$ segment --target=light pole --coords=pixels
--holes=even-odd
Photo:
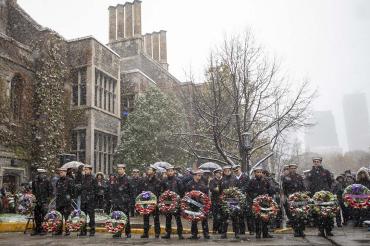
[[[245,151],[245,155],[246,170],[249,176],[250,169],[249,160],[249,153],[252,148],[251,142],[252,136],[252,134],[248,132],[245,132],[241,134],[243,143],[244,151]],[[245,170],[245,169],[243,170],[244,172]]]

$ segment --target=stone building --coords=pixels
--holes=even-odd
[[[109,7],[109,43],[104,45],[93,37],[84,37],[71,40],[64,40],[68,48],[69,56],[69,62],[73,67],[71,80],[65,82],[66,91],[71,93],[70,109],[82,109],[86,115],[85,120],[71,132],[72,144],[71,152],[76,154],[78,160],[87,163],[91,163],[95,172],[101,171],[107,174],[113,172],[113,154],[120,140],[120,130],[122,118],[134,108],[135,97],[150,86],[157,86],[165,91],[177,91],[181,86],[181,82],[168,72],[166,32],[162,30],[157,32],[142,34],[141,27],[141,1],[137,0]],[[5,93],[11,100],[11,109],[15,117],[24,105],[19,98],[32,101],[32,98],[26,98],[25,91],[32,91],[32,86],[34,82],[34,53],[29,45],[36,40],[45,36],[44,34],[53,31],[38,24],[18,5],[16,0],[0,0],[0,81],[4,82]],[[4,182],[16,186],[25,181],[29,180],[30,174],[29,161],[18,157],[14,152],[0,143],[0,187]]]

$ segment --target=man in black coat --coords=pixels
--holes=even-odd
[[[150,165],[147,169],[146,173],[147,175],[142,181],[141,192],[145,191],[149,191],[156,195],[158,199],[161,194],[161,183],[159,179],[157,178],[156,173],[156,169],[157,168],[152,165]],[[159,211],[157,206],[155,210],[153,213],[154,222],[155,238],[159,238],[160,232],[160,231]],[[143,215],[144,228],[144,232],[141,238],[149,238],[149,219],[150,215]]]
[[[263,176],[263,168],[259,167],[258,167],[254,169],[254,175],[255,175],[250,181],[246,191],[249,198],[252,200],[258,196],[261,195],[268,195],[272,197],[273,193],[275,192],[271,189],[269,180],[264,177]],[[263,221],[259,218],[255,216],[254,219],[255,223],[256,237],[257,239],[261,238],[261,231],[262,233],[263,238],[272,238],[273,236],[268,233],[268,222]]]
[[[176,193],[181,197],[182,197],[184,193],[184,189],[182,181],[180,178],[176,177],[174,167],[171,165],[166,167],[166,177],[162,182],[162,191],[166,191],[169,190]],[[177,226],[177,230],[178,236],[180,240],[184,239],[183,234],[182,236],[183,230],[182,222],[181,220],[180,211],[178,211],[174,214],[166,214],[166,235],[162,236],[162,238],[166,239],[170,239],[171,235],[172,216],[174,216],[176,221]]]
[[[125,213],[127,217],[127,223],[125,229],[126,238],[131,238],[131,229],[129,215],[129,209],[131,201],[132,194],[132,190],[130,185],[128,176],[126,174],[126,164],[117,164],[117,174],[116,179],[109,183],[109,195],[112,206],[112,211],[121,211]],[[114,238],[121,237],[121,233],[118,233],[113,235]]]
[[[241,167],[239,164],[233,167],[233,171],[235,176],[238,181],[238,186],[237,186],[244,194],[249,182],[249,176],[242,172]],[[246,228],[245,221],[246,215],[246,211],[243,211],[239,220],[239,233],[242,235],[246,234],[245,233]],[[253,226],[250,225],[249,221],[247,221],[249,231],[254,231]]]
[[[322,163],[322,158],[320,157],[314,157],[313,160],[313,166],[309,173],[308,172],[307,177],[309,188],[309,190],[313,196],[317,191],[323,191],[321,190],[327,191],[331,191],[331,187],[334,180],[332,174],[328,170],[323,168]]]
[[[58,180],[56,184],[56,210],[60,212],[63,216],[65,221],[67,220],[69,215],[71,212],[72,208],[71,203],[75,193],[74,191],[75,189],[74,180],[68,176],[67,175],[67,169],[63,168],[58,168],[60,178]],[[62,227],[60,230],[54,233],[54,235],[61,235],[62,233]],[[69,232],[67,227],[65,227],[65,236],[70,235],[70,232]]]
[[[220,168],[213,170],[214,177],[210,182],[209,187],[211,194],[212,207],[213,225],[213,233],[217,232],[221,234],[222,232],[222,225],[221,210],[221,206],[219,198],[221,194],[222,190],[221,188],[222,182],[222,173],[224,171]]]
[[[322,157],[315,157],[311,160],[313,160],[313,166],[307,175],[307,178],[309,186],[309,190],[313,196],[317,191],[332,191],[333,178],[332,174],[327,170],[322,167]],[[318,235],[323,237],[328,236],[333,236],[331,231],[333,227],[334,223],[331,219],[326,219],[324,220],[315,220],[317,226],[319,230],[319,234]]]
[[[298,192],[302,192],[306,190],[305,189],[303,181],[303,177],[296,172],[298,166],[295,164],[290,164],[289,166],[289,170],[290,170],[289,174],[285,175],[284,176],[282,180],[282,187],[284,194],[284,195],[287,199],[291,194]],[[303,237],[305,236],[304,232],[303,232],[305,228],[304,221],[300,220],[297,218],[293,218],[290,213],[288,207],[288,203],[286,203],[287,209],[286,208],[287,214],[287,216],[291,223],[294,230],[294,236],[297,237]]]
[[[32,183],[32,192],[36,199],[36,202],[34,210],[34,214],[36,227],[34,232],[30,236],[37,235],[45,235],[45,232],[43,231],[42,224],[44,218],[47,213],[48,209],[49,200],[52,196],[53,194],[53,189],[51,183],[47,177],[47,171],[44,169],[37,169],[38,174],[35,179]]]
[[[136,168],[132,170],[132,174],[130,179],[130,183],[132,190],[132,196],[130,208],[130,213],[133,218],[135,215],[135,200],[137,196],[141,193],[142,182],[142,178],[140,176],[140,171]]]
[[[223,239],[227,238],[228,220],[230,218],[232,222],[233,230],[235,234],[235,238],[239,238],[239,231],[240,223],[239,219],[243,217],[242,215],[243,211],[239,211],[241,212],[237,214],[222,214],[222,233],[221,238]],[[239,186],[239,182],[237,178],[232,174],[232,167],[229,165],[225,165],[223,168],[223,176],[221,186],[221,193],[225,190],[233,187],[238,188]]]
[[[198,191],[200,191],[207,195],[209,191],[207,186],[201,181],[202,175],[202,170],[197,170],[193,172],[193,179],[186,184],[185,191],[189,192],[193,190]],[[195,239],[195,240],[199,239],[198,234],[198,229],[197,222],[193,221],[192,220],[191,227],[191,231],[192,235],[189,239]],[[200,223],[202,223],[203,235],[205,239],[210,239],[209,232],[208,223],[208,219],[206,218]]]
[[[84,165],[84,170],[85,174],[83,176],[81,180],[81,210],[87,214],[89,216],[90,220],[89,222],[90,232],[89,236],[94,236],[95,232],[95,212],[96,202],[98,190],[98,184],[96,179],[92,174],[92,166],[90,165]],[[80,233],[79,236],[86,236],[87,230],[86,226],[82,228]]]

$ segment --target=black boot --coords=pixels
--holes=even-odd
[[[327,228],[326,230],[325,228],[326,234],[326,236],[334,236],[331,231],[331,230]]]
[[[170,239],[171,236],[169,232],[167,232],[163,237],[162,235],[162,239]]]
[[[191,238],[190,236],[189,239],[194,240],[196,240],[201,239],[196,235],[198,234],[192,234]]]
[[[95,229],[93,228],[94,229],[90,229],[89,237],[90,235],[90,237],[94,237],[95,235]]]
[[[180,232],[178,235],[178,239],[181,240],[185,239],[184,238],[182,234]]]
[[[146,233],[145,231],[143,235],[141,235],[141,238],[149,238],[147,231]]]
[[[325,237],[324,229],[323,228],[319,228],[319,231],[318,236],[323,237]]]
[[[39,231],[36,230],[34,231],[29,235],[34,236],[41,234],[39,232]]]
[[[294,237],[300,237],[301,236],[299,231],[300,230],[296,229],[294,231]]]

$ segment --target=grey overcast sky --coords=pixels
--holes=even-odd
[[[191,68],[193,73],[202,74],[210,49],[221,42],[225,34],[235,34],[250,28],[258,40],[266,49],[279,58],[291,79],[301,80],[306,78],[312,81],[312,86],[319,89],[319,96],[314,105],[315,110],[333,110],[341,147],[347,148],[342,110],[342,95],[346,93],[366,92],[369,104],[370,98],[370,1],[365,0],[209,0],[142,0],[142,19],[143,33],[167,29],[168,57],[170,71],[181,80],[186,80],[185,73]],[[123,0],[18,0],[19,4],[40,24],[54,29],[68,39],[91,35],[104,43],[108,43],[108,6],[126,2]]]

